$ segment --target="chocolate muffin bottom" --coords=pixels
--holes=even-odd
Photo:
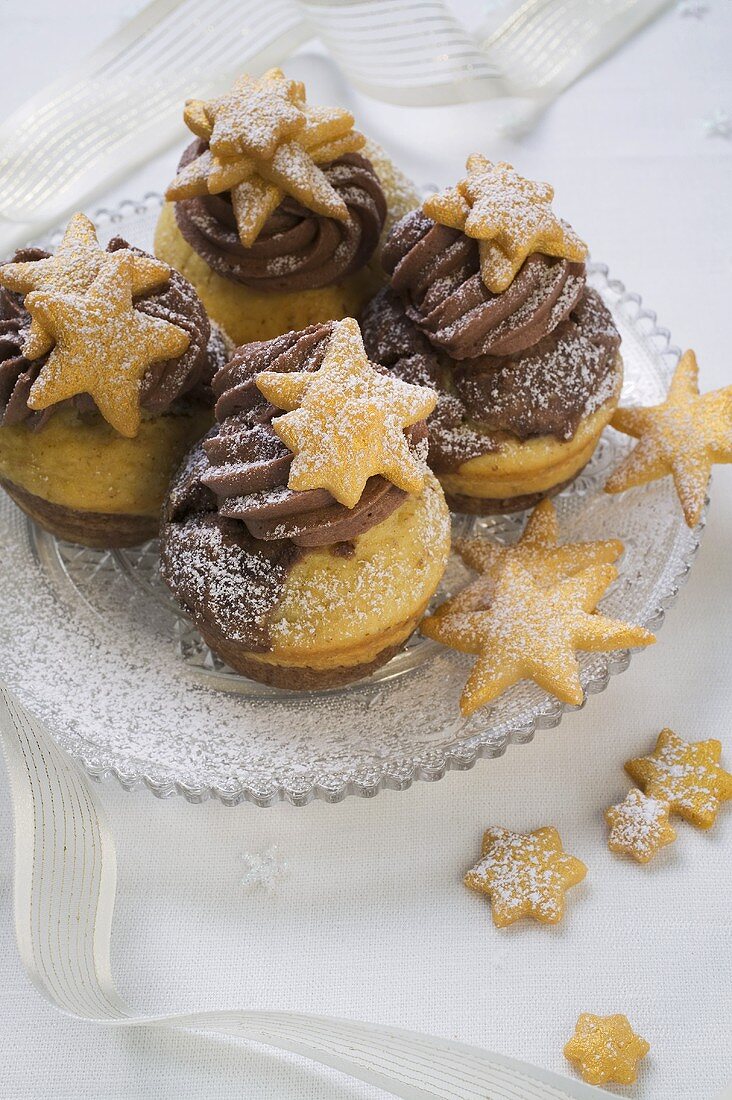
[[[451,511],[465,514],[484,515],[503,514],[526,510],[532,508],[544,499],[553,497],[561,492],[570,485],[582,471],[583,467],[571,477],[545,491],[502,499],[481,498],[464,495],[446,493],[445,497]]]
[[[198,623],[199,630],[206,643],[235,671],[248,678],[274,687],[296,691],[314,691],[338,687],[363,679],[384,665],[403,649],[422,615],[423,608],[419,614],[405,626],[405,635],[400,642],[386,646],[373,660],[357,664],[334,666],[327,668],[316,668],[276,664],[258,659],[250,652],[243,651],[241,647],[213,631],[209,625],[203,627]]]
[[[0,478],[0,485],[20,508],[43,529],[60,539],[94,548],[104,549],[132,547],[157,536],[159,521],[157,517],[140,515],[91,512],[72,508],[48,501],[6,479]]]

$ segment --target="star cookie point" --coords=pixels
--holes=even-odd
[[[579,883],[586,876],[586,867],[581,861],[564,852],[559,834],[555,828],[546,827],[524,834],[492,826],[484,832],[480,861],[465,875],[465,886],[489,897],[493,921],[497,927],[505,927],[524,917],[531,917],[542,923],[558,923],[564,914],[564,895],[569,888]]]
[[[478,578],[440,606],[436,613],[441,617],[458,610],[477,610],[489,606],[498,575],[505,564],[511,561],[521,563],[537,584],[548,585],[564,579],[592,565],[605,563],[612,564],[623,553],[623,544],[617,540],[559,544],[559,532],[556,510],[551,500],[545,499],[534,508],[518,541],[513,544],[503,545],[482,537],[457,539],[454,544],[455,551],[467,566],[479,574]]]
[[[681,356],[664,402],[656,406],[617,408],[610,423],[616,429],[637,439],[637,444],[621,465],[612,473],[605,487],[607,492],[616,493],[671,475],[688,526],[693,527],[701,520],[712,464],[732,462],[732,385],[700,396],[698,382],[698,366],[695,354],[690,348]]]
[[[608,808],[605,812],[606,821],[609,827],[608,846],[611,851],[628,856],[641,863],[649,862],[660,848],[673,842],[677,834],[669,823],[669,806],[667,802],[644,795],[639,789],[633,788],[622,802]]]
[[[610,1082],[626,1085],[636,1082],[638,1063],[650,1052],[650,1044],[634,1032],[626,1016],[618,1014],[603,1017],[589,1013],[581,1013],[578,1019],[574,1033],[564,1048],[565,1057],[577,1067],[584,1081],[593,1085],[602,1085]]]
[[[30,314],[39,318],[52,337],[54,346],[30,390],[28,404],[33,410],[41,410],[81,393],[89,393],[102,415],[121,435],[135,436],[140,424],[140,382],[150,365],[157,360],[180,356],[188,346],[190,337],[180,328],[162,319],[150,317],[135,310],[132,301],[132,255],[124,250],[113,253],[85,294],[45,290],[32,291],[25,299]]]
[[[245,74],[237,80],[231,91],[203,104],[203,112],[210,126],[210,147],[217,156],[223,157],[247,154],[264,159],[272,156],[279,145],[305,126],[305,118],[297,102],[297,83],[287,80],[281,69],[271,69],[259,80]]]
[[[340,503],[352,509],[360,499],[369,477],[379,474],[406,492],[419,492],[424,484],[425,464],[410,450],[404,430],[429,416],[437,397],[431,389],[412,385],[374,369],[366,355],[358,324],[352,317],[335,323],[321,367],[316,372],[262,372],[255,377],[257,386],[266,399],[286,413],[272,421],[275,432],[294,455],[287,487],[297,490],[324,488]]]
[[[647,630],[605,616],[594,609],[618,573],[611,564],[597,564],[549,587],[539,586],[520,562],[508,562],[498,574],[489,607],[483,610],[459,610],[441,615],[437,613],[425,619],[421,627],[423,634],[460,651],[478,655],[461,697],[460,709],[467,717],[522,679],[530,679],[565,703],[579,706],[584,698],[576,650],[601,651],[649,645],[656,639]]]
[[[660,732],[653,752],[648,756],[630,760],[625,765],[626,770],[635,783],[643,789],[648,796],[668,804],[671,813],[677,814],[699,828],[709,829],[714,823],[722,803],[732,799],[732,776],[719,765],[722,745],[716,738],[698,742],[687,742],[667,727]]]
[[[506,290],[529,255],[535,251],[581,263],[586,257],[588,249],[571,228],[554,214],[550,205],[554,195],[553,189],[549,184],[528,180],[521,176],[506,162],[492,162],[481,154],[472,154],[466,162],[467,175],[455,186],[428,198],[423,205],[424,212],[436,222],[461,230],[479,242],[481,276],[486,287],[496,295]]]

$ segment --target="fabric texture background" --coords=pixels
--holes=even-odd
[[[635,657],[630,670],[557,729],[469,772],[372,800],[268,810],[155,801],[146,791],[128,795],[110,784],[101,791],[117,840],[120,878],[112,959],[122,995],[142,1011],[248,1005],[365,1018],[450,1036],[567,1072],[561,1050],[580,1012],[624,1012],[653,1048],[630,1095],[642,1100],[712,1100],[732,1076],[727,1027],[732,1014],[731,812],[728,806],[709,834],[678,822],[678,839],[645,868],[621,860],[608,852],[602,810],[628,791],[622,761],[651,750],[658,730],[667,724],[689,740],[717,737],[725,743],[724,765],[732,769],[730,724],[732,468],[716,471],[708,527],[692,577],[652,650]],[[449,183],[469,151],[480,149],[556,186],[558,206],[630,289],[638,290],[682,345],[697,349],[705,389],[732,382],[728,324],[732,229],[725,207],[732,182],[732,141],[705,135],[701,121],[719,108],[732,113],[732,78],[727,61],[732,32],[732,10],[718,0],[699,21],[672,10],[559,99],[533,135],[518,144],[492,135],[489,111],[473,106],[419,112],[381,106],[352,95],[317,55],[296,59],[290,71],[306,77],[320,96],[351,100],[360,122],[417,180]],[[195,1097],[236,1094],[260,1100],[375,1098],[381,1093],[291,1057],[203,1037],[100,1032],[64,1019],[41,1001],[22,973],[13,945],[8,807],[0,806],[0,1017],[5,1049],[0,1065],[0,1097]],[[588,865],[587,880],[569,893],[566,920],[555,929],[529,924],[494,930],[486,901],[464,889],[461,875],[478,857],[482,829],[491,823],[525,831],[548,823],[558,827],[567,849]],[[113,26],[123,5],[96,6],[85,0],[69,11],[38,3],[11,20],[9,3],[0,5],[13,96],[19,101]],[[273,891],[242,887],[246,853],[261,853],[276,844],[289,869]],[[160,187],[172,173],[173,153],[137,173],[110,201]]]

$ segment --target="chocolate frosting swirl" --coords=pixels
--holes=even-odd
[[[380,476],[370,477],[359,502],[351,510],[340,504],[325,489],[294,491],[287,487],[292,454],[273,432],[272,419],[282,413],[263,398],[254,380],[260,371],[316,371],[322,363],[333,328],[333,322],[320,324],[264,342],[253,343],[240,348],[213,380],[213,388],[218,397],[216,408],[217,424],[201,445],[194,464],[195,476],[171,492],[171,518],[175,518],[188,510],[215,509],[220,517],[241,522],[255,539],[266,541],[287,539],[302,547],[322,546],[348,542],[388,517],[403,501],[407,494]],[[423,421],[406,432],[412,446],[425,449],[426,427]]]
[[[582,296],[585,286],[585,265],[536,253],[528,258],[507,290],[496,295],[487,289],[480,275],[478,242],[458,230],[437,224],[418,209],[406,215],[392,230],[383,251],[382,264],[391,278],[391,287],[402,299],[407,316],[428,336],[432,346],[447,353],[455,360],[472,359],[481,355],[512,356],[536,344],[554,330],[570,313]]]
[[[328,180],[346,204],[350,217],[346,222],[318,215],[287,195],[265,224],[254,244],[249,249],[242,245],[238,235],[229,192],[177,201],[175,205],[176,220],[181,233],[197,254],[222,277],[259,290],[280,292],[312,289],[329,285],[361,269],[369,260],[377,247],[386,218],[386,202],[379,178],[369,160],[358,154],[346,154],[322,168]],[[197,139],[184,152],[178,168],[183,168],[208,148],[205,140]]]
[[[221,332],[212,329],[204,308],[193,288],[179,273],[171,269],[170,279],[164,286],[136,299],[135,308],[147,315],[164,319],[183,329],[189,336],[189,345],[181,357],[154,362],[143,378],[141,388],[141,407],[154,415],[165,412],[185,395],[212,404],[211,379],[226,360],[227,351]],[[0,287],[0,425],[11,425],[25,422],[33,431],[42,428],[58,405],[39,412],[29,409],[27,402],[31,388],[47,359],[47,355],[31,361],[23,357],[22,349],[30,319],[21,296]],[[83,415],[93,414],[97,409],[90,395],[80,394],[69,401]],[[35,248],[19,250],[12,259],[18,263],[46,258],[50,253]],[[110,253],[130,246],[121,237],[115,237],[106,248]]]
[[[366,352],[409,382],[431,385],[438,390],[438,405],[429,420],[429,463],[437,473],[455,470],[465,461],[498,449],[503,435],[508,432],[521,439],[548,434],[560,440],[572,439],[580,422],[612,396],[617,384],[616,357],[620,339],[610,314],[597,292],[586,287],[578,303],[554,330],[531,347],[511,355],[497,356],[484,355],[456,362],[434,347],[410,317],[401,299],[390,289],[383,290],[368,304],[360,320]]]

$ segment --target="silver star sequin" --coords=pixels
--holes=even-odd
[[[732,138],[732,118],[728,112],[722,108],[718,108],[702,119],[702,128],[706,137],[722,137],[726,139]]]
[[[287,861],[283,858],[278,847],[274,845],[260,853],[244,853],[243,860],[246,868],[240,884],[246,889],[261,889],[272,892],[276,889],[279,883],[287,874],[289,869]]]

